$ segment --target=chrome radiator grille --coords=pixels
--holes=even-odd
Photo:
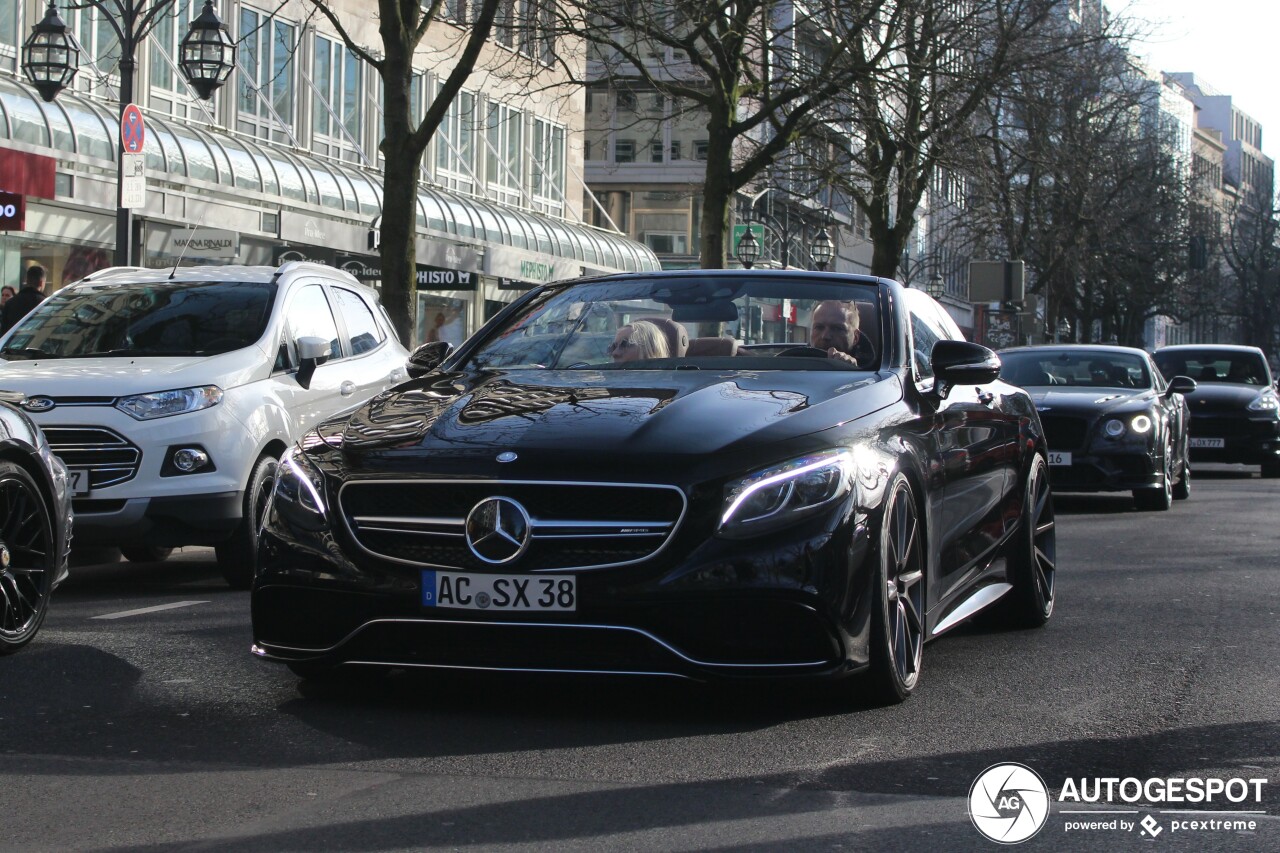
[[[42,428],[53,452],[70,469],[84,469],[89,471],[89,487],[95,490],[125,482],[133,478],[137,473],[142,455],[140,449],[114,431],[103,427],[83,426],[48,426]]]
[[[686,510],[685,494],[674,486],[531,481],[470,481],[398,480],[349,482],[343,485],[338,496],[342,515],[354,539],[368,553],[394,561],[424,566],[470,570],[492,570],[494,565],[477,557],[468,545],[465,532],[467,518],[472,509],[487,498],[501,497],[518,502],[529,515],[530,539],[527,549],[501,569],[515,571],[599,568],[637,562],[653,556],[670,540]]]

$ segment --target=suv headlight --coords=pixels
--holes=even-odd
[[[324,478],[298,447],[289,450],[280,458],[266,518],[273,512],[289,524],[305,530],[316,531],[324,529],[327,525],[327,512],[324,497]]]
[[[1255,400],[1248,404],[1247,408],[1249,411],[1264,412],[1274,412],[1280,409],[1280,402],[1274,390],[1268,388],[1261,391]]]
[[[785,526],[810,514],[815,510],[847,493],[851,489],[854,470],[853,454],[847,450],[832,450],[799,458],[763,469],[726,485],[722,516],[717,532],[722,535],[751,536]]]
[[[202,386],[200,387],[155,392],[124,397],[117,401],[116,408],[138,420],[147,420],[188,413],[211,407],[220,402],[223,396],[223,390],[216,386]]]

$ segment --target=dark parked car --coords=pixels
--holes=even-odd
[[[30,419],[12,404],[22,401],[23,394],[0,391],[0,655],[14,652],[32,640],[43,622],[54,588],[66,578],[72,526],[71,494],[66,467],[51,452],[45,437]]]
[[[889,701],[901,701],[917,686],[924,643],[996,604],[1018,625],[1043,625],[1054,608],[1055,534],[1043,439],[1030,396],[998,380],[999,359],[989,349],[965,341],[944,310],[924,293],[877,278],[787,271],[692,271],[588,279],[536,289],[508,307],[441,364],[444,344],[427,344],[416,353],[409,372],[426,374],[374,398],[350,417],[324,422],[283,457],[267,511],[252,594],[254,653],[312,676],[340,664],[676,676],[697,679],[774,676],[833,678],[870,670],[866,689]],[[677,327],[671,356],[616,363],[577,344],[578,336],[609,337],[635,319]],[[819,307],[831,317],[833,300],[858,308],[860,329],[876,356],[863,367],[806,344]]]
[[[1181,375],[1166,381],[1145,350],[1114,346],[1069,345],[1017,348],[1002,351],[1001,378],[1032,393],[1048,441],[1051,478],[1055,491],[1097,492],[1131,490],[1138,509],[1168,510],[1173,499],[1184,499],[1190,496],[1191,471],[1187,449],[1187,404],[1182,396],[1194,390],[1197,383]]]
[[[1211,462],[1259,464],[1263,478],[1280,477],[1280,402],[1266,358],[1258,347],[1216,345],[1180,345],[1161,348],[1154,353],[1155,362],[1166,377],[1175,374],[1190,376],[1197,381],[1197,389],[1186,396],[1190,412],[1190,443],[1192,460]]]

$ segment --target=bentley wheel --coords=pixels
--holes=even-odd
[[[278,460],[269,455],[262,455],[254,466],[246,486],[242,519],[229,540],[216,546],[215,553],[219,568],[229,586],[235,589],[248,589],[252,581],[255,567],[258,533],[274,480]]]
[[[1027,478],[1021,526],[1013,541],[1013,550],[1009,559],[1009,576],[1013,589],[1008,593],[1006,609],[1009,623],[1017,627],[1040,627],[1048,621],[1054,609],[1056,568],[1056,524],[1048,472],[1044,459],[1038,453],[1033,460]]]
[[[0,462],[0,654],[12,653],[28,643],[36,634],[45,617],[57,570],[57,547],[54,521],[48,505],[36,483],[26,470],[11,462]]]
[[[1133,489],[1133,496],[1137,509],[1147,511],[1166,511],[1171,508],[1173,496],[1173,481],[1174,477],[1172,443],[1166,443],[1163,456],[1163,485],[1151,488]]]
[[[918,684],[924,641],[924,564],[923,541],[916,505],[910,485],[904,477],[899,476],[890,489],[880,533],[879,564],[873,583],[878,605],[871,629],[871,678],[876,697],[887,703],[897,703],[905,700]]]
[[[1189,458],[1184,450],[1183,461],[1181,467],[1181,475],[1176,485],[1174,485],[1172,492],[1172,496],[1174,500],[1185,500],[1189,498],[1191,494],[1192,485],[1191,481],[1192,475]]]

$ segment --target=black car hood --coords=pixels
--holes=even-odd
[[[543,371],[523,370],[433,374],[374,397],[345,422],[341,439],[344,453],[369,460],[373,456],[428,455],[433,459],[493,457],[500,451],[570,453],[577,458],[621,453],[642,457],[648,454],[694,457],[797,437],[861,417],[900,400],[903,392],[896,376],[848,371]]]
[[[1207,383],[1198,383],[1195,391],[1185,396],[1193,411],[1201,404],[1217,409],[1243,409],[1255,400],[1267,386],[1230,383]]]
[[[1094,416],[1105,413],[1139,410],[1156,401],[1157,395],[1153,389],[1085,388],[1069,388],[1041,386],[1026,389],[1031,395],[1039,412],[1050,414]]]

